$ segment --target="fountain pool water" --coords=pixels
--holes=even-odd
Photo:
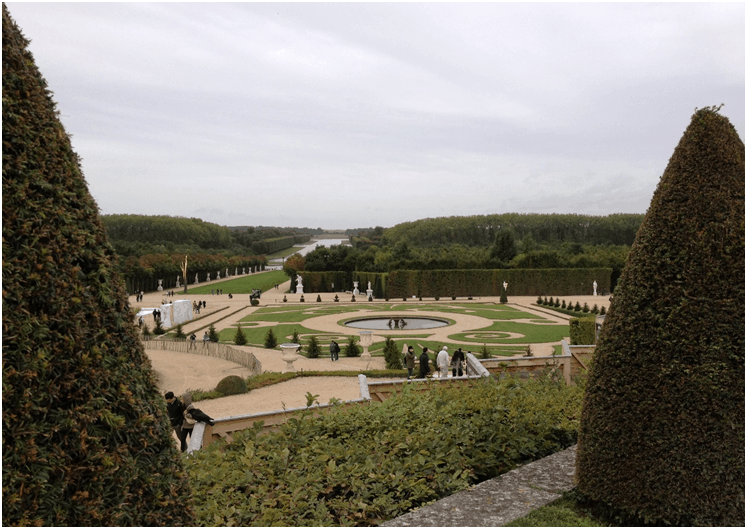
[[[446,326],[449,324],[447,320],[426,317],[396,316],[391,316],[387,317],[369,317],[351,320],[346,322],[344,326],[369,330],[390,330],[395,329],[402,330],[416,330],[436,328]]]

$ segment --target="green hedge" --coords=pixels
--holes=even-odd
[[[577,457],[577,487],[589,497],[629,516],[638,516],[656,525],[723,526],[744,526],[744,348],[744,274],[744,145],[731,123],[713,108],[697,110],[663,173],[631,251],[601,331],[587,385]]]
[[[501,383],[484,379],[469,389],[437,386],[426,392],[408,390],[383,402],[333,409],[314,418],[300,416],[283,425],[280,432],[258,435],[259,427],[234,435],[231,445],[219,442],[189,458],[186,462],[194,489],[198,519],[201,525],[373,526],[430,502],[572,445],[575,441],[582,390],[543,378],[537,382],[508,379]]]
[[[570,320],[570,337],[572,345],[594,345],[596,341],[596,319],[594,315],[593,317],[574,318]]]
[[[580,269],[548,269],[444,270],[408,270],[393,271],[388,274],[387,292],[391,298],[410,297],[414,295],[427,297],[474,296],[500,296],[504,280],[508,282],[508,297],[516,295],[522,296],[543,294],[562,295],[576,295],[593,293],[592,284],[595,279],[600,289],[610,290],[612,268],[582,268]]]
[[[452,270],[400,270],[387,273],[299,272],[303,279],[305,292],[331,292],[331,283],[335,283],[335,291],[352,290],[352,280],[359,280],[360,292],[364,294],[369,280],[375,292],[378,287],[375,282],[380,281],[380,288],[383,297],[400,298],[416,296],[435,297],[500,296],[503,282],[508,281],[508,297],[515,295],[573,295],[592,294],[592,281],[597,280],[599,290],[610,290],[612,268],[586,268],[570,269],[562,269]]]
[[[163,395],[158,392],[154,372],[140,342],[122,279],[114,267],[114,254],[74,152],[46,84],[27,49],[28,43],[3,5],[3,103],[2,254],[3,260],[2,525],[119,526],[190,525],[195,522],[190,487],[174,442]]]

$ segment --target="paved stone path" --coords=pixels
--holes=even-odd
[[[500,526],[526,515],[532,510],[545,505],[559,498],[561,493],[574,487],[575,461],[576,445],[565,450],[523,466],[497,477],[386,522],[381,526],[462,527]]]

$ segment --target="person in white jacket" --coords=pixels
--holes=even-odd
[[[450,365],[450,358],[447,351],[447,346],[443,346],[442,350],[438,353],[437,360],[437,365],[440,371],[440,378],[447,378],[449,365]]]

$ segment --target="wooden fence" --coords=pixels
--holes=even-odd
[[[177,340],[152,339],[148,340],[143,340],[143,345],[146,350],[164,350],[215,357],[236,363],[248,368],[252,371],[252,375],[261,374],[262,370],[261,364],[251,352],[234,348],[225,344],[199,341],[193,342],[190,340]]]

